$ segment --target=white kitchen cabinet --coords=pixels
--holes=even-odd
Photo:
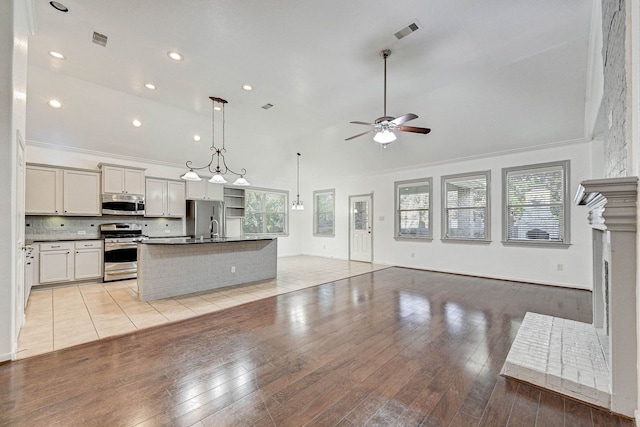
[[[146,185],[145,208],[145,216],[154,217],[164,216],[166,201],[166,181],[152,178],[146,178]]]
[[[50,167],[45,165],[31,165],[26,166],[25,209],[26,215],[64,215],[87,216],[101,216],[100,190],[100,173],[96,171]]]
[[[63,170],[63,197],[64,215],[71,215],[97,216],[101,215],[100,190],[100,173],[96,172],[72,170]]]
[[[49,243],[41,243],[39,251],[39,283],[41,284],[72,281],[74,277],[74,242],[53,242]]]
[[[101,278],[103,274],[103,242],[99,240],[83,240],[79,241],[67,241],[43,242],[38,244],[38,261],[33,270],[36,274],[33,285],[69,282]],[[35,284],[35,279],[39,280]]]
[[[63,173],[61,169],[49,167],[32,165],[26,165],[26,172],[25,203],[25,213],[29,215],[61,215],[63,212]]]
[[[154,178],[146,178],[146,195],[145,216],[150,217],[184,217],[186,213],[185,183],[181,181],[177,181]]]
[[[187,199],[192,200],[216,200],[223,201],[223,185],[209,182],[206,177],[199,181],[187,181],[186,184]]]
[[[101,163],[100,166],[102,173],[102,187],[104,193],[115,193],[136,194],[145,195],[145,169],[105,164]]]
[[[180,181],[167,181],[167,216],[174,217],[184,217],[186,214],[186,204],[185,183]]]
[[[74,265],[74,280],[81,280],[101,278],[103,274],[102,270],[103,264],[103,252],[102,241],[98,240],[93,241],[76,241],[74,245],[75,246]]]

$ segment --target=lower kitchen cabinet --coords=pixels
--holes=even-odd
[[[103,254],[102,241],[76,241],[75,244],[74,269],[74,280],[82,280],[98,278],[102,277],[103,273],[102,269],[103,265]]]
[[[41,243],[39,257],[39,281],[41,284],[62,282],[72,281],[74,276],[74,242],[53,242],[51,243]]]
[[[82,241],[48,242],[39,244],[39,284],[59,283],[102,278],[103,253],[102,240],[86,240]]]

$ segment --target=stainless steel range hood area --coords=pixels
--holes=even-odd
[[[143,216],[145,213],[145,196],[141,194],[102,193],[102,215],[132,215]]]

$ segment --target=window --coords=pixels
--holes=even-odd
[[[432,239],[431,214],[431,198],[432,178],[407,181],[400,181],[395,183],[395,204],[396,208],[395,225],[395,238],[428,239]]]
[[[245,192],[245,216],[243,220],[243,231],[245,235],[261,235],[265,234],[276,235],[286,235],[288,222],[287,210],[288,202],[288,192],[276,190],[260,189],[247,189]]]
[[[334,225],[335,211],[335,190],[333,189],[328,190],[314,191],[314,235],[332,237],[335,235]]]
[[[490,170],[476,173],[442,176],[443,224],[443,240],[484,241],[489,241],[489,188]]]
[[[567,198],[569,161],[556,162],[503,169],[503,202],[504,206],[503,221],[504,242],[532,244],[568,244],[569,217],[568,212],[569,205]]]

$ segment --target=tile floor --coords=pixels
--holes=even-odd
[[[136,280],[132,280],[61,287],[45,289],[33,289],[26,308],[26,320],[19,337],[17,358],[20,359],[79,344],[208,313],[249,302],[385,268],[386,266],[365,263],[306,256],[278,258],[277,279],[147,302],[143,302],[138,299]]]

